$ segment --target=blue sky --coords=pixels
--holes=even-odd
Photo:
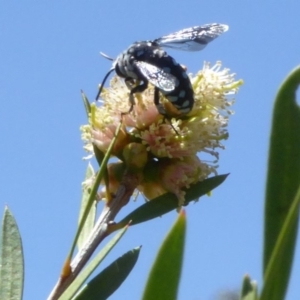
[[[186,27],[216,22],[228,24],[231,29],[200,52],[194,53],[171,51],[171,55],[187,66],[191,73],[201,68],[204,60],[212,62],[219,60],[246,82],[236,97],[235,114],[231,119],[229,127],[230,139],[225,142],[226,150],[221,152],[219,173],[231,173],[225,184],[213,192],[212,197],[203,197],[198,203],[187,206],[188,227],[184,269],[178,300],[192,300],[213,299],[220,291],[239,289],[243,275],[247,273],[261,285],[262,245],[264,194],[270,128],[274,97],[280,84],[285,77],[299,62],[300,37],[299,4],[295,1],[173,1],[141,0],[121,1],[112,0],[108,1],[0,1],[0,97],[1,101],[0,124],[2,143],[0,150],[0,208],[7,204],[16,218],[23,238],[26,277],[24,299],[45,299],[55,283],[75,232],[81,191],[81,184],[86,168],[80,137],[79,126],[87,122],[80,94],[82,88],[91,100],[96,94],[98,85],[112,64],[100,56],[99,50],[115,57],[136,40],[153,39]],[[139,299],[152,262],[163,238],[178,215],[174,212],[159,219],[131,228],[105,262],[105,266],[128,250],[139,245],[143,246],[139,261],[129,278],[110,299]],[[293,275],[287,299],[292,300],[299,297],[300,255],[297,248]],[[121,212],[120,218],[141,204],[144,200],[138,199]]]

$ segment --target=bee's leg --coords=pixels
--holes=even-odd
[[[137,82],[138,86],[137,84],[136,86],[132,88],[130,93],[132,94],[136,93],[140,93],[144,91],[148,86],[148,81],[144,80],[143,80],[141,84],[140,83],[139,85],[140,81]]]
[[[159,89],[156,87],[155,86],[154,93],[154,102],[157,107],[158,107],[160,103],[159,102]]]
[[[135,106],[134,95],[136,93],[140,93],[144,91],[148,86],[148,81],[144,80],[141,84],[139,84],[140,82],[138,81],[136,86],[132,87],[132,84],[133,82],[131,78],[126,78],[125,81],[126,85],[130,88],[131,88],[129,97],[129,101],[131,105],[130,104],[130,109],[126,112],[122,113],[122,115],[123,115],[129,114],[133,109],[134,104]]]
[[[133,79],[129,77],[127,77],[126,79],[125,77],[125,81],[124,79],[126,85],[129,90],[130,90],[138,83],[135,83],[134,79]]]
[[[165,109],[161,103],[159,101],[159,90],[156,86],[155,88],[154,93],[154,103],[156,106],[158,111],[162,116],[163,114],[163,120],[165,123],[169,123],[170,125],[178,136],[179,134],[172,124],[170,119],[167,116]]]
[[[159,113],[165,117],[166,117],[166,112],[164,107],[159,101],[159,89],[156,87],[155,86],[154,93],[154,103]]]

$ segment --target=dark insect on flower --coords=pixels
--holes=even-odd
[[[190,80],[183,66],[176,62],[174,58],[167,54],[162,47],[188,51],[200,51],[210,42],[228,30],[228,25],[213,23],[184,29],[151,41],[142,41],[133,43],[128,49],[123,52],[113,61],[113,65],[104,78],[95,100],[99,100],[105,81],[113,70],[118,76],[125,78],[125,82],[130,90],[130,99],[131,106],[128,113],[132,111],[134,103],[134,94],[143,92],[147,87],[149,82],[155,87],[154,92],[154,102],[160,114],[166,116],[166,112],[163,106],[159,102],[159,92],[161,92],[176,108],[181,115],[189,113],[193,107],[194,101],[194,94]],[[107,59],[112,59],[104,55]]]

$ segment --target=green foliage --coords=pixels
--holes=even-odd
[[[245,276],[243,280],[242,288],[241,293],[240,299],[243,300],[257,300],[258,298],[257,288],[257,284],[251,280],[249,276]]]
[[[15,220],[13,216],[6,206],[2,223],[1,234],[0,261],[0,299],[11,300],[17,300],[22,299],[24,278],[24,264],[22,244],[20,234]]]
[[[86,195],[87,199],[86,198],[84,208],[80,213],[80,219],[76,234],[69,254],[69,258],[73,257],[74,250],[86,222],[96,198],[97,192],[100,185],[102,179],[106,176],[107,172],[107,163],[110,157],[112,149],[116,141],[116,137],[121,127],[121,123],[120,123],[118,128],[117,128],[115,136],[112,140],[109,147],[107,152],[101,162],[102,163],[98,172],[95,178],[95,180],[90,192],[89,195]]]
[[[300,109],[296,102],[296,91],[300,82],[300,69],[298,66],[286,79],[280,88],[275,103],[271,135],[270,146],[266,192],[265,215],[264,258],[264,284],[260,300],[280,300],[284,299],[288,284],[293,260],[297,234],[299,214],[299,205],[300,197],[299,193],[300,179]]]
[[[119,226],[123,226],[131,220],[131,225],[133,225],[141,223],[163,215],[177,208],[178,208],[178,199],[174,194],[170,193],[166,193],[142,205],[124,218],[119,222]],[[208,193],[218,186],[224,182],[228,175],[217,175],[219,176],[212,177],[205,180],[192,185],[186,192],[186,201],[185,205],[194,200],[195,200]]]
[[[186,226],[186,219],[185,212],[182,210],[176,222],[163,242],[158,253],[149,276],[142,299],[145,300],[172,300],[177,299],[177,295],[183,260]]]
[[[78,245],[78,249],[81,249],[85,241],[91,232],[94,226],[96,215],[96,202],[95,200],[93,204],[91,207],[87,217],[86,221],[83,226],[82,230],[79,236],[77,244]],[[81,204],[79,216],[79,224],[85,210],[89,200],[90,194],[88,189],[83,189]],[[87,168],[85,179],[86,180],[87,180],[95,175],[94,171],[91,165],[89,164]]]
[[[296,102],[296,91],[300,82],[300,66],[290,74],[280,88],[275,103],[270,145],[265,207],[264,248],[264,261],[263,265],[264,281],[259,297],[256,283],[252,281],[248,275],[244,277],[240,296],[240,300],[283,300],[287,290],[294,256],[299,218],[300,190],[300,109]],[[84,284],[107,255],[116,245],[127,229],[129,221],[133,225],[141,223],[163,215],[178,208],[178,198],[173,194],[167,193],[142,205],[116,224],[112,222],[113,218],[106,222],[101,223],[99,228],[95,227],[96,206],[95,199],[101,181],[108,185],[107,166],[115,140],[114,138],[107,153],[103,153],[95,147],[95,155],[100,168],[96,175],[90,165],[87,170],[86,179],[92,176],[96,178],[92,187],[83,191],[78,230],[75,236],[66,265],[67,272],[62,272],[62,283],[49,299],[57,299],[60,294],[60,300],[81,300],[106,299],[116,291],[132,270],[139,256],[140,247],[127,252],[98,274],[83,287]],[[186,216],[182,210],[177,220],[162,244],[152,268],[143,295],[143,300],[173,300],[177,298],[183,260],[186,225]],[[2,224],[0,255],[0,299],[11,300],[22,299],[24,276],[24,265],[21,238],[15,221],[10,211],[6,207]],[[84,269],[80,268],[80,272],[72,274],[72,267],[70,263],[76,244],[83,252],[87,251],[90,241],[83,247],[91,233],[98,230],[104,232],[99,242],[116,230],[122,228],[99,252]],[[185,207],[191,202],[208,193],[225,181],[227,175],[218,175],[193,185],[186,190]],[[86,97],[82,92],[83,99],[87,114],[91,113],[92,107]],[[111,207],[106,205],[104,216]],[[68,285],[63,284],[69,280]],[[121,123],[115,135],[120,129]]]
[[[110,296],[116,291],[129,274],[137,261],[141,247],[138,247],[126,253],[120,257],[111,264],[100,273],[91,280],[79,293],[73,300],[106,300]]]
[[[126,226],[115,235],[106,246],[101,249],[101,250],[96,256],[76,278],[66,291],[63,294],[59,299],[62,300],[67,300],[71,299],[82,286],[87,279],[94,271],[97,267],[114,247],[118,242],[127,230],[128,226]],[[90,298],[91,300],[94,298]]]
[[[84,93],[85,92],[81,91],[81,94],[84,106],[86,111],[87,117],[89,117],[89,113],[91,112],[91,107],[90,103],[88,99]]]

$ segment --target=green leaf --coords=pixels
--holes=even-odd
[[[69,261],[73,254],[83,227],[95,200],[98,189],[102,179],[107,171],[107,163],[110,157],[112,150],[117,138],[119,132],[122,125],[121,121],[116,130],[115,135],[111,142],[103,159],[102,164],[95,178],[94,184],[89,194],[89,198],[86,205],[81,217],[80,220],[70,251],[68,255],[68,260],[69,258]],[[95,111],[95,106],[91,106],[92,111],[94,109]],[[130,222],[127,222],[124,226],[128,223]]]
[[[284,294],[285,290],[287,286],[284,284],[286,279],[288,281],[284,275],[287,275],[284,273],[282,273],[282,267],[283,263],[286,253],[290,251],[290,244],[291,234],[293,234],[295,230],[295,224],[297,224],[299,215],[300,193],[300,184],[298,190],[298,191],[291,206],[285,221],[279,235],[264,275],[264,283],[261,295],[260,300],[279,299],[285,299]],[[281,287],[274,286],[274,282],[279,282],[277,283]],[[282,278],[283,282],[278,281]],[[275,294],[281,292],[281,294]]]
[[[159,217],[177,208],[178,208],[178,198],[174,194],[170,193],[166,193],[142,205],[124,218],[116,225],[116,229],[131,221],[131,225],[134,225],[143,222],[147,221],[154,218]],[[199,182],[191,186],[186,192],[186,206],[190,202],[208,193],[225,181],[228,174],[224,175],[221,175],[209,178],[201,182]]]
[[[103,158],[104,160],[105,154],[103,152],[99,150],[97,146],[93,145],[93,150],[97,161],[100,167],[102,167],[101,166],[106,169],[104,170],[103,175],[104,180],[107,193],[109,193],[109,178],[108,174],[107,165],[104,165],[102,166]]]
[[[258,295],[257,290],[257,285],[255,282],[251,281],[250,277],[247,275],[246,275],[243,280],[242,290],[241,291],[241,295],[240,299],[243,300],[257,300]]]
[[[77,300],[105,300],[115,292],[127,277],[133,268],[138,258],[141,247],[138,247],[126,253],[122,256],[117,259],[94,278],[91,280],[75,298]]]
[[[79,236],[77,244],[79,249],[82,247],[85,241],[91,232],[94,226],[96,214],[96,201],[94,201],[94,205],[92,205],[88,215],[86,221],[83,226],[82,230]],[[88,203],[89,198],[90,194],[90,191],[86,189],[83,189],[83,191],[80,210],[79,219],[79,224]],[[86,173],[85,180],[87,180],[95,175],[95,173],[91,165],[89,163],[87,169]]]
[[[99,166],[101,166],[105,155],[102,151],[101,152],[99,148],[94,145],[93,146],[93,150],[97,161]]]
[[[13,216],[6,206],[2,223],[1,241],[0,254],[0,299],[11,300],[15,300],[22,299],[24,278],[24,264],[22,244],[20,234],[15,220]]]
[[[298,208],[296,208],[297,213],[288,230],[288,235],[280,242],[285,243],[279,246],[281,254],[276,261],[272,261],[273,267],[269,266],[281,230],[286,219],[297,191],[300,181],[300,109],[296,102],[296,91],[300,82],[300,69],[298,66],[286,79],[280,88],[275,102],[271,135],[270,144],[266,193],[265,214],[264,257],[264,267],[265,285],[261,300],[264,299],[280,300],[284,299],[290,275],[291,268],[293,260],[298,226]],[[267,274],[267,269],[275,271],[277,273]]]
[[[144,292],[142,299],[145,300],[172,300],[177,299],[177,294],[181,273],[184,250],[185,235],[186,229],[186,219],[185,212],[182,210],[176,222],[173,226],[162,244],[150,273]]]
[[[85,92],[81,91],[82,98],[86,112],[88,118],[89,116],[90,111],[91,113],[91,106],[88,99],[84,93]]]
[[[59,299],[60,300],[68,300],[72,298],[78,291],[82,286],[87,279],[97,267],[104,259],[122,237],[128,228],[128,225],[127,225],[111,239],[105,247],[101,249],[101,250],[95,257],[83,270],[66,290]]]

